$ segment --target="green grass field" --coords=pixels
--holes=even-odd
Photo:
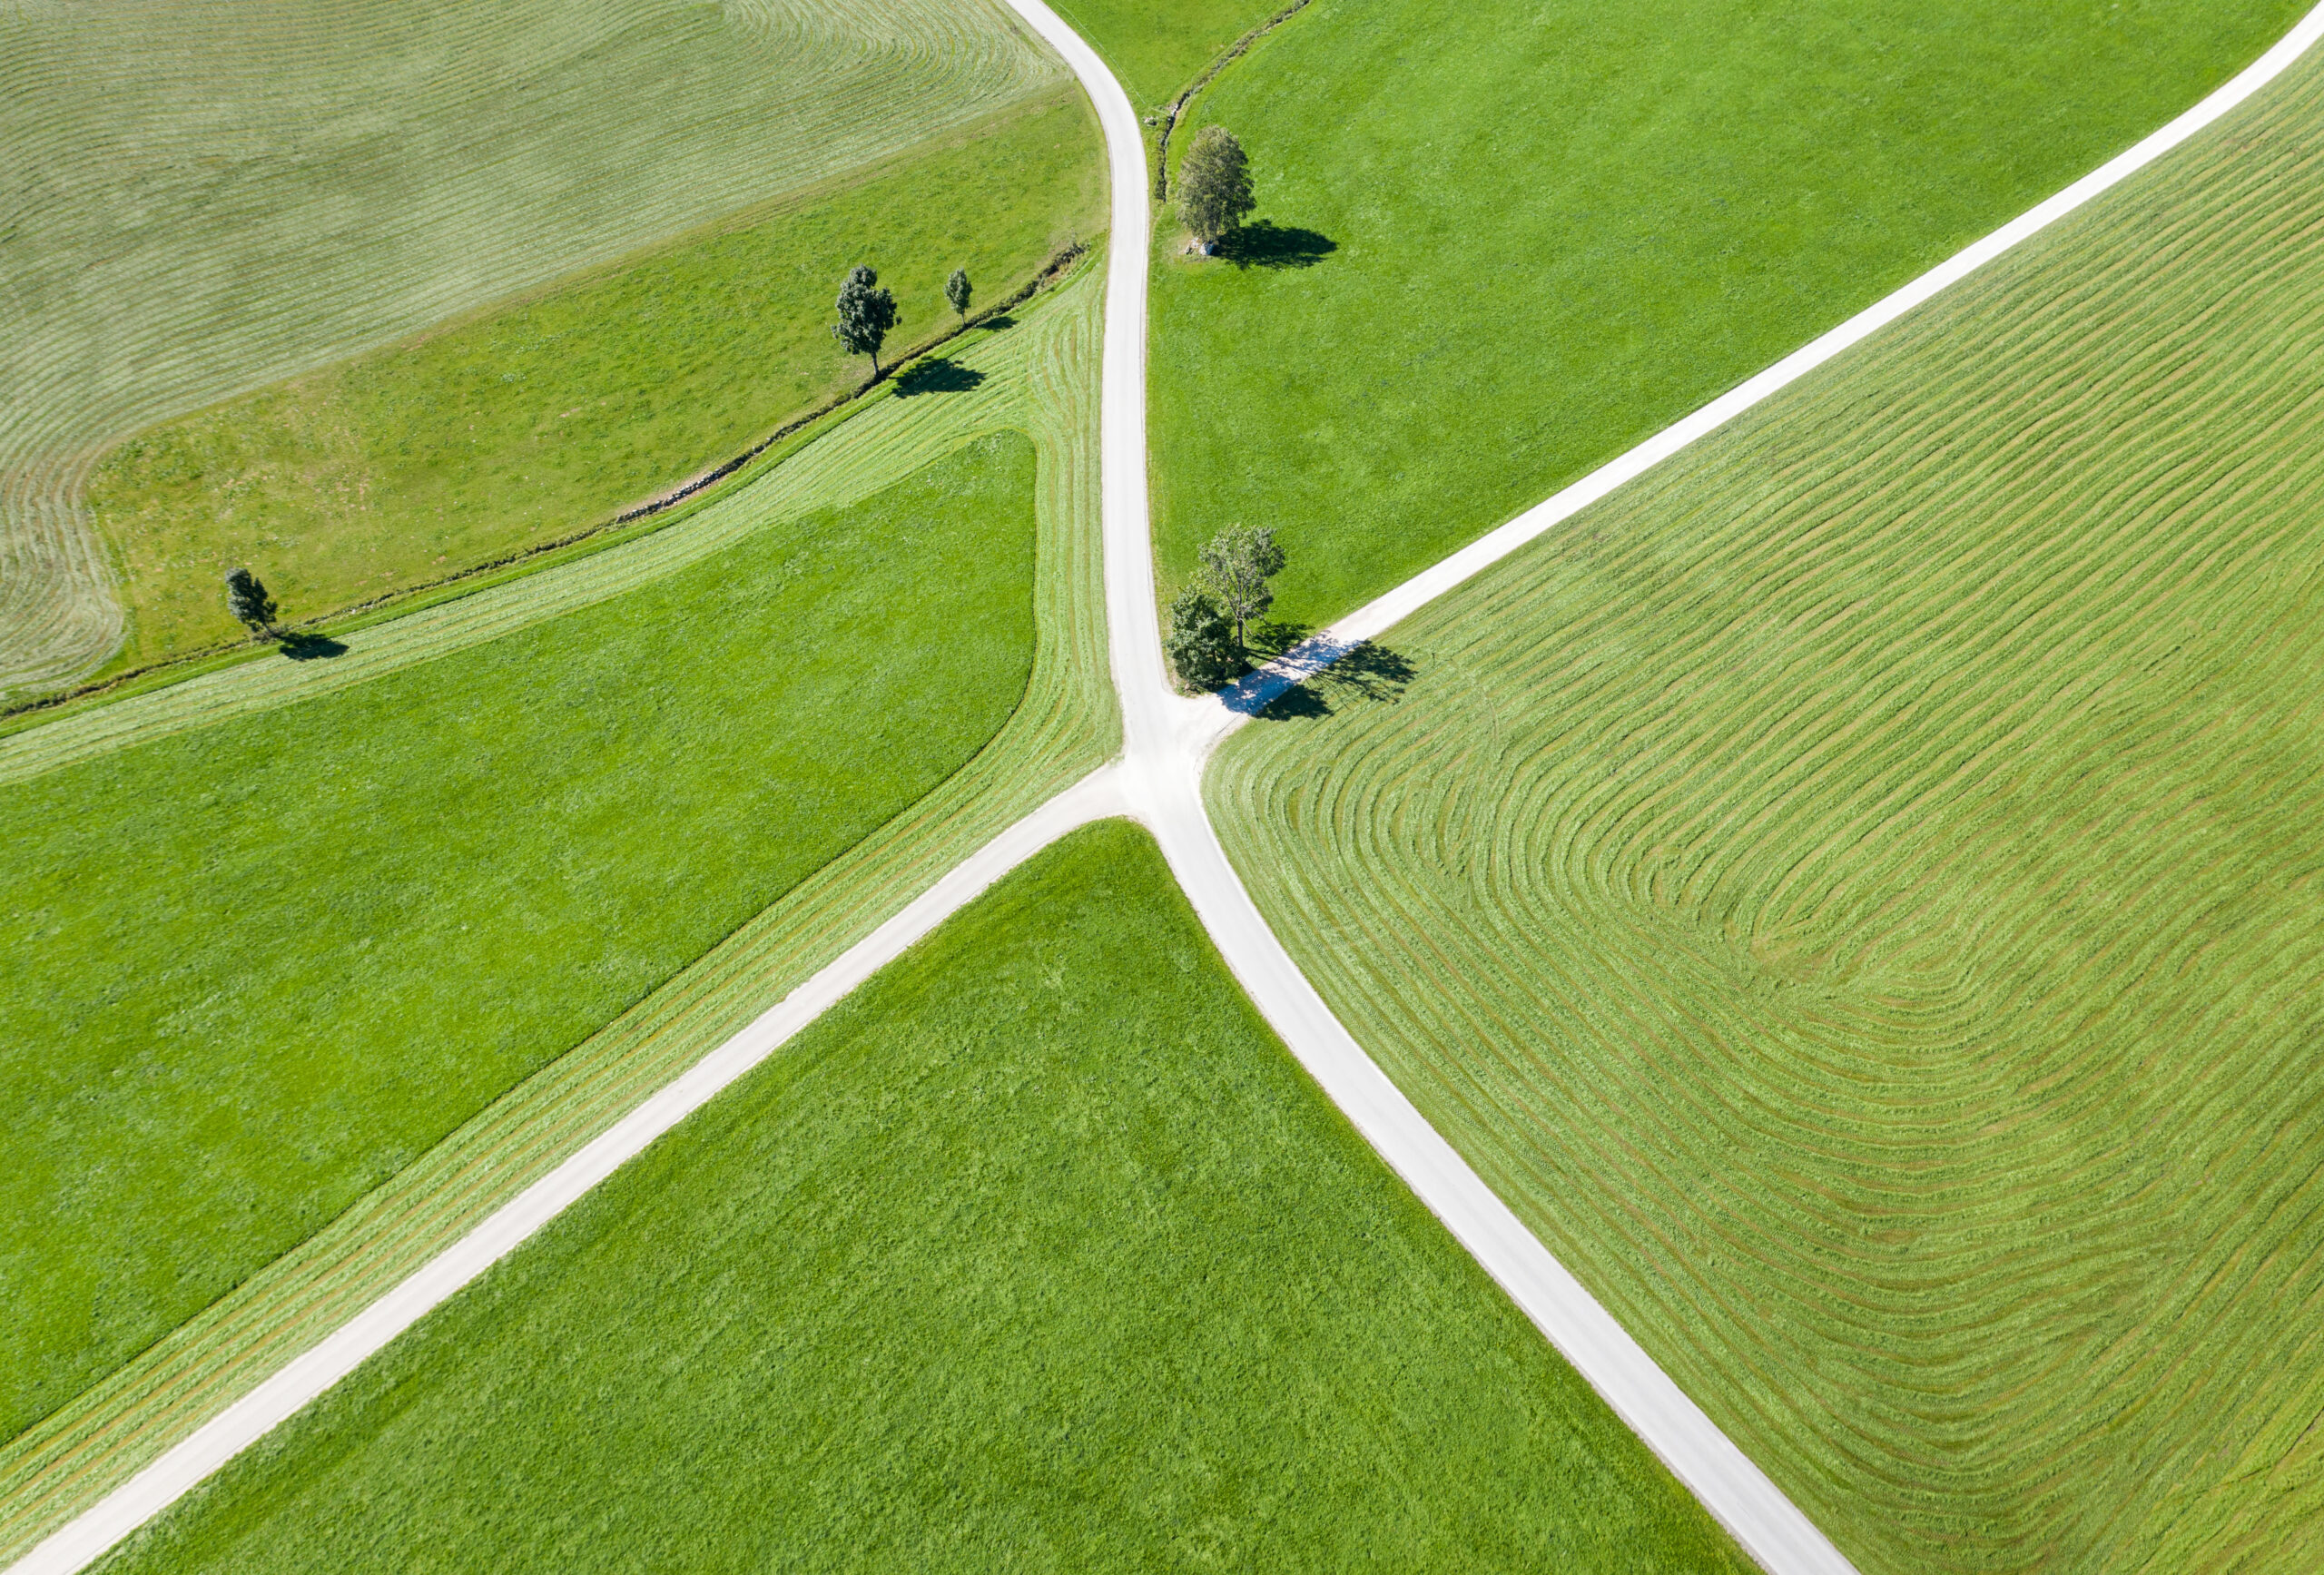
[[[2123,5],[1827,0],[1777,9],[1724,0],[1666,0],[1651,6],[1318,0],[1229,69],[1189,107],[1176,149],[1210,122],[1232,128],[1253,157],[1260,207],[1243,262],[1179,259],[1174,223],[1157,236],[1151,379],[1157,549],[1164,600],[1209,535],[1236,521],[1276,527],[1291,555],[1275,615],[1318,625],[1372,597],[1731,386],[2100,162],[2186,106],[2280,35],[2304,7],[2296,0],[2221,6],[2192,0],[2137,0]]]
[[[985,0],[891,0],[873,13],[833,0],[610,0],[584,8],[536,0],[484,7],[442,0],[285,0],[261,7],[152,0],[130,13],[72,3],[0,6],[0,141],[15,154],[0,275],[0,696],[55,684],[110,656],[125,632],[116,565],[81,503],[81,485],[108,446],[147,426],[389,343],[784,196],[797,196],[1059,88],[1066,74],[1002,8]]]
[[[1287,0],[1062,0],[1052,8],[1099,50],[1141,115],[1150,114],[1169,103],[1239,37],[1276,14]]]
[[[22,1428],[317,1228],[527,1074],[594,1032],[813,871],[958,770],[1004,723],[1024,692],[1033,650],[1034,452],[1015,436],[991,438],[864,504],[775,525],[655,584],[372,682],[62,768],[0,791],[8,911],[0,946],[12,987],[0,999],[0,1080],[19,1126],[0,1193],[0,1289],[15,1314],[0,1374],[0,1434]]]
[[[1020,870],[429,1320],[168,1514],[105,1570],[1748,1570],[1747,1562],[1333,1110],[1240,996],[1148,838],[1118,821],[1084,830]]]
[[[1060,248],[1103,230],[1100,139],[1078,90],[1066,89],[941,146],[901,155],[875,175],[539,294],[153,428],[106,455],[86,486],[91,515],[118,554],[130,633],[113,664],[123,669],[242,635],[225,609],[218,582],[234,564],[256,565],[291,617],[320,615],[573,533],[673,487],[865,379],[869,364],[844,355],[826,332],[838,279],[857,261],[873,261],[903,310],[891,350],[931,338],[954,321],[940,286],[958,264],[996,301],[1031,278]]]
[[[1295,956],[1366,1048],[1638,1337],[1870,1575],[1940,1570],[2302,1571],[2324,1567],[2324,451],[2319,420],[2324,63],[2309,62],[2203,139],[1398,628],[1353,681],[1318,684],[1222,752],[1210,795],[1235,861]]]
[[[69,714],[0,742],[0,783],[16,783],[133,747],[375,682],[657,582],[803,514],[854,507],[990,433],[1029,434],[1037,460],[1033,667],[1022,696],[998,734],[941,783],[812,873],[632,1008],[502,1096],[295,1246],[0,1448],[0,1561],[15,1557],[320,1334],[342,1322],[884,920],[954,862],[1118,747],[1118,725],[1106,674],[1097,504],[1096,367],[1104,271],[1093,262],[1026,309],[1008,331],[971,333],[955,358],[970,388],[932,396],[885,394],[763,476],[636,541],[347,635],[348,653],[328,661],[254,663]]]

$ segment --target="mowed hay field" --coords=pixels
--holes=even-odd
[[[1750,1565],[1334,1112],[1243,999],[1146,833],[1117,821],[1085,829],[1031,861],[343,1383],[173,1508],[101,1567],[109,1570],[1744,1570]]]
[[[1098,133],[1078,90],[1068,88],[895,160],[877,173],[717,232],[147,430],[106,454],[85,484],[91,517],[116,552],[130,632],[112,665],[124,669],[241,635],[219,591],[225,567],[256,564],[290,617],[312,617],[569,536],[668,490],[870,376],[867,361],[845,355],[827,333],[837,281],[857,261],[878,263],[902,311],[889,356],[954,325],[940,286],[950,268],[963,265],[994,300],[1026,283],[1060,250],[1102,228],[1104,185]]]
[[[15,1557],[422,1264],[881,923],[959,860],[1118,749],[1119,726],[1106,671],[1098,513],[1097,370],[1104,271],[1092,261],[1004,331],[976,331],[960,343],[944,392],[875,396],[844,424],[736,492],[718,497],[647,537],[348,635],[346,653],[328,660],[252,663],[92,709],[0,741],[0,782],[24,781],[147,743],[350,688],[461,652],[648,586],[803,515],[857,508],[989,434],[1027,433],[1036,452],[1032,672],[1006,724],[955,773],[811,873],[633,1006],[490,1103],[307,1237],[0,1448],[0,1563]],[[721,742],[750,749],[757,721]]]
[[[1644,1344],[1866,1571],[2308,1570],[2324,1567],[2324,62],[2310,62],[2192,145],[1389,634],[1354,681],[1309,688],[1224,749],[1209,791],[1223,836],[1278,931],[1360,1040]]]
[[[2280,36],[2306,7],[2300,1],[2133,0],[2132,5],[2029,5],[2021,0],[1817,0],[1777,8],[1733,0],[1661,0],[1620,7],[1574,0],[1316,0],[1233,64],[1187,108],[1174,150],[1212,122],[1230,128],[1250,151],[1259,206],[1250,232],[1226,259],[1183,259],[1175,223],[1157,234],[1151,382],[1158,590],[1166,602],[1202,542],[1234,522],[1275,527],[1290,554],[1274,616],[1313,626],[1351,610],[1714,397],[2079,176],[2186,107]]]
[[[0,1435],[13,1435],[324,1224],[518,1081],[605,1025],[804,878],[959,770],[1006,722],[1025,691],[1033,654],[1034,450],[1020,433],[985,438],[862,504],[777,521],[659,581],[366,683],[105,753],[0,788],[0,884],[11,896],[0,925],[0,1078],[16,1127],[0,1191],[0,1294],[13,1313],[0,1356]]]
[[[0,693],[57,682],[107,658],[125,634],[115,564],[81,503],[81,487],[107,446],[145,426],[387,343],[783,196],[797,194],[1063,87],[1065,74],[990,0],[898,0],[873,9],[811,0],[622,0],[580,8],[533,0],[485,7],[446,0],[292,0],[257,8],[203,0],[159,0],[134,8],[52,0],[0,12],[0,137],[13,154],[0,208]],[[724,457],[723,449],[672,461],[673,478]],[[780,411],[754,411],[743,428],[771,426]]]

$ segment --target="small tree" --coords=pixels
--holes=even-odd
[[[972,298],[972,286],[965,269],[956,268],[950,275],[945,285],[946,298],[965,327],[965,317]]]
[[[875,381],[880,375],[879,353],[887,332],[895,326],[899,317],[891,291],[877,286],[877,272],[868,266],[856,265],[844,279],[835,303],[840,321],[830,330],[849,352],[871,356]]]
[[[232,615],[254,633],[273,636],[277,605],[257,576],[246,567],[236,567],[226,574],[225,582],[229,609]]]
[[[1256,207],[1246,157],[1238,142],[1222,127],[1211,124],[1196,135],[1183,160],[1179,173],[1178,214],[1189,231],[1208,249],[1238,226],[1242,218]]]
[[[1268,611],[1274,596],[1267,582],[1284,568],[1286,557],[1268,527],[1255,529],[1238,525],[1218,535],[1200,550],[1201,581],[1232,622],[1235,645],[1238,655],[1246,648],[1246,625]]]
[[[1243,664],[1233,639],[1229,620],[1216,600],[1199,585],[1189,585],[1181,590],[1170,606],[1170,626],[1163,645],[1182,684],[1192,689],[1215,690],[1236,677]]]

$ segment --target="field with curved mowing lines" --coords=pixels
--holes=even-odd
[[[625,0],[581,8],[537,0],[481,8],[448,0],[292,0],[259,9],[209,0],[164,0],[135,8],[56,0],[0,11],[0,138],[14,156],[0,206],[0,691],[54,683],[104,658],[123,632],[105,548],[93,536],[78,489],[104,446],[152,422],[302,372],[880,159],[1060,84],[1065,76],[1000,7],[979,0],[898,0],[873,9],[816,0]]]
[[[869,930],[970,850],[1104,758],[1118,736],[1105,667],[1096,513],[1094,352],[1103,271],[1090,267],[1004,333],[971,335],[959,359],[984,379],[968,392],[881,400],[756,483],[648,538],[350,636],[349,654],[330,661],[247,666],[74,715],[0,743],[17,777],[96,758],[136,737],[165,738],[214,714],[264,713],[354,663],[389,674],[612,596],[631,578],[650,585],[773,520],[862,498],[990,431],[1028,431],[1038,459],[1033,675],[1002,731],[958,773],[823,867],[600,1032],[510,1091],[329,1224],[99,1383],[0,1448],[0,1556],[10,1555],[124,1477],[296,1350],[344,1319]]]
[[[1263,909],[1356,1037],[1660,1362],[1866,1570],[2307,1570],[2324,1566],[2324,64],[2311,59],[2197,142],[1394,630],[1351,676],[1303,689],[1222,751],[1209,791],[1222,833]]]

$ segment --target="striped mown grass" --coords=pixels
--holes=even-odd
[[[55,683],[103,659],[124,635],[114,561],[91,528],[80,488],[108,445],[151,424],[391,341],[757,205],[812,188],[1061,87],[1065,74],[990,0],[894,0],[875,9],[820,0],[617,0],[579,8],[537,0],[482,7],[449,0],[289,0],[262,6],[179,0],[120,8],[66,1],[0,8],[0,133],[14,171],[0,202],[0,693]],[[724,445],[673,462],[675,477],[724,457]],[[751,411],[739,427],[763,430],[780,412]]]
[[[116,553],[129,633],[108,669],[127,670],[244,636],[219,591],[227,567],[255,565],[290,616],[308,620],[568,537],[671,490],[754,441],[862,386],[869,367],[842,352],[827,333],[836,281],[857,261],[877,262],[901,311],[887,358],[955,325],[940,288],[949,269],[963,265],[995,301],[1026,284],[1058,253],[1102,225],[1099,140],[1078,90],[1068,88],[811,194],[657,251],[150,429],[107,453],[85,487],[90,516]]]
[[[1720,1571],[1741,1575],[1748,1562],[1344,1122],[1243,999],[1147,834],[1117,820],[1084,828],[1029,861],[339,1385],[168,1511],[101,1568],[127,1570],[844,1570]]]
[[[2311,60],[2194,143],[1392,632],[1344,679],[1304,689],[1223,751],[1209,790],[1222,833],[1265,911],[1356,1037],[1642,1343],[1866,1571],[2306,1570],[2324,1566],[2324,64]]]
[[[1094,367],[1102,275],[1092,267],[1006,332],[982,337],[960,359],[988,375],[970,392],[882,400],[755,485],[651,538],[418,615],[421,619],[499,601],[599,596],[561,584],[576,571],[602,572],[649,546],[671,556],[640,575],[648,582],[708,553],[680,551],[689,533],[734,529],[734,513],[758,508],[777,518],[864,495],[991,430],[1028,431],[1037,456],[1033,670],[1023,694],[1000,733],[952,777],[821,869],[593,1038],[520,1084],[322,1228],[101,1382],[0,1448],[0,1558],[20,1550],[412,1269],[886,917],[967,851],[1104,758],[1118,734],[1105,671],[1096,504]],[[57,730],[138,714],[162,738],[193,724],[186,707],[206,704],[231,714],[236,683],[264,692],[272,664],[216,675],[52,724]],[[433,630],[438,655],[527,622],[523,608],[507,607],[482,625]],[[61,754],[58,761],[93,759],[121,744],[116,720]],[[250,699],[261,712],[287,697],[269,691]],[[7,742],[23,749],[54,730],[44,727]],[[427,658],[414,647],[401,652],[386,670]],[[353,663],[366,653],[359,637],[335,664]]]

